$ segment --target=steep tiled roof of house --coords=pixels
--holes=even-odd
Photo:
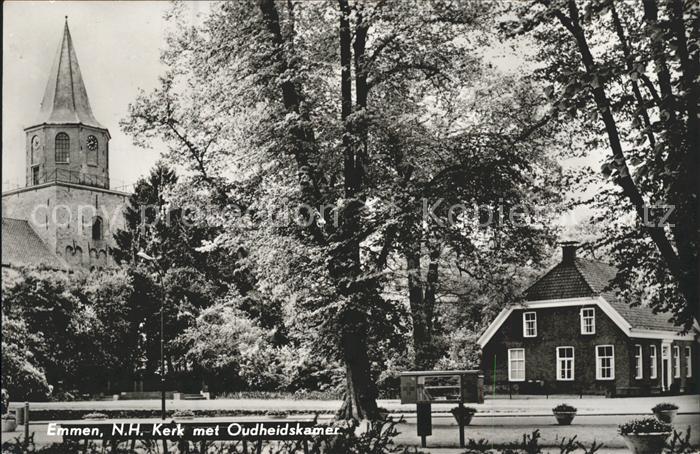
[[[49,250],[46,245],[33,230],[26,220],[21,220],[2,217],[2,239],[1,243],[2,255],[2,266],[32,266],[43,265],[51,268],[60,269],[64,269],[68,268],[65,262]]]
[[[595,296],[601,296],[634,328],[669,331],[677,332],[679,330],[669,321],[670,315],[662,313],[655,313],[648,306],[639,306],[631,307],[626,301],[622,301],[608,285],[615,276],[617,272],[616,268],[599,261],[577,258],[569,262],[563,260],[525,291],[525,296],[527,300],[535,301]]]

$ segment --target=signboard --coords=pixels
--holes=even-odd
[[[412,403],[458,403],[462,402],[483,403],[483,375],[481,371],[467,370],[458,370],[456,371],[419,371],[403,372],[400,377],[401,399],[401,404]]]

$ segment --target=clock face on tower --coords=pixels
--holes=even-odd
[[[38,150],[40,146],[40,141],[38,136],[33,136],[31,144],[32,150],[33,151],[38,151]]]
[[[98,142],[96,137],[92,135],[89,135],[87,139],[87,146],[88,150],[92,151],[96,150],[98,146]]]

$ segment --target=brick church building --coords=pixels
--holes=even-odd
[[[630,307],[627,301],[622,301],[606,287],[616,274],[616,269],[601,262],[576,257],[576,243],[564,243],[562,261],[526,290],[521,304],[503,310],[479,338],[478,343],[482,350],[482,367],[485,384],[495,386],[499,392],[524,393],[635,395],[698,392],[698,343],[693,333],[681,334],[668,320],[669,314],[655,313],[646,306]]]
[[[94,118],[66,20],[62,39],[50,73],[37,118],[33,123],[25,128],[26,187],[2,193],[2,267],[42,265],[57,269],[96,268],[107,266],[112,263],[109,252],[114,232],[123,225],[123,209],[130,194],[110,189],[109,172],[109,131]]]

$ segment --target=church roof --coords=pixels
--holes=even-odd
[[[568,262],[563,260],[525,291],[526,300],[537,301],[598,296],[603,298],[634,328],[668,331],[678,331],[669,320],[671,314],[656,313],[648,306],[641,305],[632,307],[625,301],[621,300],[609,286],[610,283],[617,273],[617,269],[603,262],[578,258]]]
[[[63,37],[51,69],[49,78],[41,105],[39,117],[33,125],[46,124],[55,124],[78,123],[99,128],[106,129],[95,118],[92,111],[72,41],[68,25],[66,20]]]
[[[68,269],[67,264],[55,254],[51,252],[44,242],[38,236],[26,220],[21,220],[3,217],[2,220],[2,239],[1,243],[2,255],[2,266],[37,266],[41,265],[56,269]]]

